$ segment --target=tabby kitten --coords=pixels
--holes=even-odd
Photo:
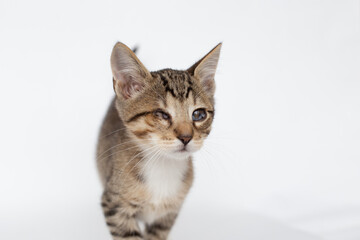
[[[142,240],[162,240],[166,239],[193,181],[193,168],[191,154],[200,149],[205,138],[209,135],[214,115],[214,97],[215,86],[214,77],[222,44],[218,45],[199,61],[187,70],[183,71],[168,69],[153,72],[149,72],[130,49],[122,43],[118,42],[113,49],[111,57],[111,65],[113,76],[113,85],[116,95],[109,108],[101,129],[97,149],[97,163],[104,190],[101,203],[105,217],[113,239]],[[143,222],[145,226],[143,232],[139,226],[139,222]]]

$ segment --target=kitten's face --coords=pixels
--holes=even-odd
[[[132,135],[144,150],[147,149],[153,153],[158,152],[159,155],[164,155],[171,158],[180,159],[186,158],[191,154],[201,148],[204,140],[210,132],[214,113],[214,108],[212,96],[207,95],[203,90],[197,79],[193,78],[187,71],[177,71],[169,69],[151,73],[153,79],[150,79],[141,94],[135,97],[134,101],[130,103],[131,110],[124,116],[126,124]]]
[[[114,48],[111,60],[114,79],[114,88],[117,95],[116,105],[120,116],[128,130],[130,137],[137,142],[144,151],[144,156],[165,156],[169,158],[180,159],[188,158],[192,153],[200,149],[203,144],[205,138],[209,135],[214,115],[214,106],[213,95],[215,90],[214,75],[220,51],[221,43],[202,59],[189,69],[185,71],[180,71],[169,69],[149,73],[133,53],[125,45],[118,43]]]

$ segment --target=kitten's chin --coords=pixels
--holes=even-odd
[[[175,149],[173,147],[171,150],[169,149],[168,155],[173,158],[176,159],[185,159],[185,160],[189,158],[189,157],[200,149],[201,148],[192,144],[189,144],[185,147],[182,145],[177,146]]]
[[[188,160],[189,158],[193,153],[192,151],[186,150],[176,150],[178,151],[174,151],[163,153],[165,155],[163,156],[170,159],[179,160]]]

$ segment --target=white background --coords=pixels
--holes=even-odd
[[[1,114],[0,135],[0,239],[110,239],[99,205],[101,190],[95,166],[95,145],[99,127],[113,93],[109,59],[111,50],[116,41],[121,41],[130,46],[140,45],[138,56],[150,71],[165,68],[186,69],[222,40],[223,47],[217,75],[217,111],[214,129],[205,149],[196,155],[196,180],[173,232],[172,239],[288,240],[321,239],[356,240],[360,238],[360,0],[246,1],[49,1],[1,0],[0,5],[0,107]]]

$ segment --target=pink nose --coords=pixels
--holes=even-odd
[[[191,141],[192,137],[191,135],[183,135],[176,137],[185,145],[186,145]]]

